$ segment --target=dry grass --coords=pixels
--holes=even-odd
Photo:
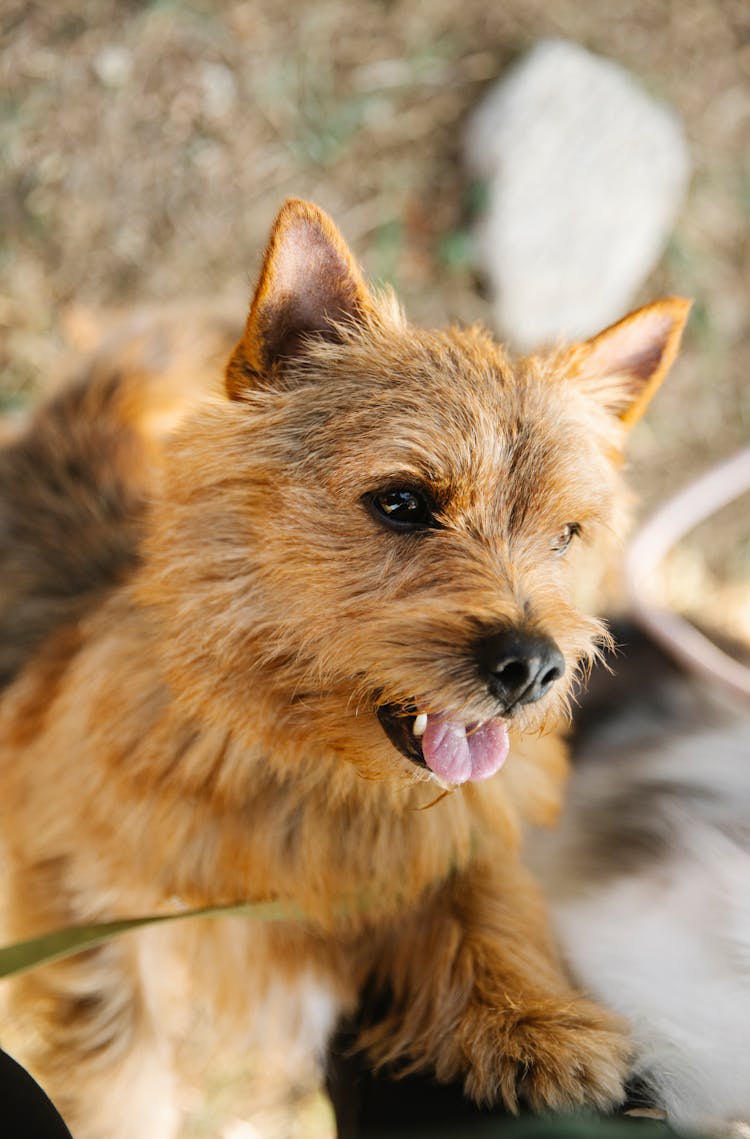
[[[56,365],[63,341],[62,315],[73,301],[106,306],[218,293],[244,295],[273,215],[285,194],[308,195],[334,214],[373,275],[394,281],[418,322],[489,318],[473,272],[467,232],[478,193],[465,182],[460,163],[460,131],[468,111],[509,60],[542,35],[567,35],[625,64],[678,110],[686,125],[696,168],[691,193],[660,270],[643,289],[643,298],[667,290],[693,295],[697,302],[683,362],[634,441],[634,478],[642,497],[651,502],[747,438],[750,421],[750,311],[748,307],[750,178],[750,12],[745,0],[615,0],[321,0],[307,5],[281,0],[157,0],[151,4],[114,0],[3,0],[0,10],[0,155],[4,167],[0,264],[0,392],[5,406],[21,404],[40,388]],[[711,530],[711,569],[727,579],[747,576],[750,548],[740,520]]]

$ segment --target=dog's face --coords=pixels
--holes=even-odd
[[[309,205],[288,205],[277,223],[245,334],[228,367],[229,400],[183,437],[173,476],[167,522],[171,538],[191,551],[166,589],[186,620],[173,630],[178,682],[202,686],[204,707],[255,720],[259,706],[275,719],[278,734],[313,754],[322,747],[339,753],[374,777],[403,772],[453,784],[493,775],[508,754],[508,722],[534,728],[565,702],[575,670],[590,657],[602,627],[573,607],[570,590],[581,552],[601,550],[620,523],[624,498],[619,471],[627,412],[670,363],[685,315],[685,302],[663,302],[584,346],[514,363],[480,330],[427,333],[409,328],[392,302],[372,299],[332,224]]]

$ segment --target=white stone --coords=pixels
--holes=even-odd
[[[492,286],[498,330],[522,350],[557,339],[591,335],[623,315],[633,303],[633,295],[660,258],[685,195],[690,171],[689,154],[681,124],[672,110],[651,98],[625,69],[564,40],[542,41],[499,82],[475,111],[467,131],[466,152],[471,173],[488,182],[488,208],[477,233],[478,253]]]

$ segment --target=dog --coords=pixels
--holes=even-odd
[[[674,1126],[708,1131],[750,1116],[750,1059],[748,1055],[750,930],[746,889],[750,870],[750,717],[746,706],[716,681],[689,671],[633,623],[620,619],[611,626],[619,650],[607,660],[615,676],[598,666],[573,724],[573,770],[560,823],[553,832],[529,831],[526,855],[546,887],[561,945],[576,976],[592,993],[628,1016],[633,1040],[632,1072],[647,1096],[664,1110]],[[747,646],[731,646],[737,657],[747,659]]]
[[[148,369],[98,366],[58,393],[0,453],[0,570],[4,651],[0,716],[0,808],[7,875],[7,934],[18,939],[68,924],[241,901],[286,903],[297,917],[259,925],[240,918],[187,921],[116,941],[16,979],[10,994],[15,1015],[34,1029],[27,1058],[79,1139],[171,1136],[180,1124],[165,1018],[163,961],[177,958],[225,1031],[256,1024],[318,1053],[363,990],[388,993],[388,1015],[368,1027],[360,1042],[374,1062],[432,1072],[439,1081],[461,1080],[476,1101],[552,1110],[612,1106],[621,1096],[630,1047],[624,1023],[571,986],[554,942],[542,893],[518,857],[521,821],[554,817],[564,779],[566,752],[559,732],[572,682],[606,637],[601,624],[574,605],[574,586],[586,559],[603,560],[626,519],[628,498],[621,472],[626,436],[674,360],[689,305],[678,297],[649,304],[590,340],[515,361],[481,328],[422,331],[407,324],[392,295],[370,290],[338,230],[316,206],[291,199],[276,219],[244,330],[226,365],[225,390],[182,406],[173,374],[165,392]],[[172,431],[153,428],[172,400],[181,423]]]

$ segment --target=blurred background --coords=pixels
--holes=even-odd
[[[0,410],[26,407],[56,375],[82,311],[97,313],[165,302],[225,296],[241,320],[270,224],[286,195],[309,197],[332,214],[371,277],[394,284],[414,322],[483,321],[497,328],[497,311],[477,228],[488,207],[489,185],[465,160],[467,125],[489,90],[543,38],[564,38],[624,67],[648,96],[671,107],[686,139],[691,173],[655,266],[636,289],[629,307],[669,292],[696,299],[682,358],[633,439],[630,476],[645,510],[748,440],[750,432],[750,6],[743,0],[287,0],[0,0]],[[667,597],[676,605],[750,635],[750,536],[742,501],[702,526],[675,552],[665,572]],[[303,1083],[296,1115],[264,1126],[263,1134],[327,1134],[328,1116]],[[228,1124],[228,1139],[253,1139],[252,1124]],[[232,1083],[222,1069],[217,1097]]]
[[[385,0],[223,0],[54,0],[0,0],[0,155],[2,170],[0,273],[0,396],[4,408],[22,405],[42,389],[56,366],[65,340],[65,316],[72,304],[108,308],[226,294],[243,310],[272,218],[286,195],[309,196],[333,215],[371,276],[394,283],[414,321],[493,320],[491,299],[472,235],[487,192],[464,163],[466,123],[491,86],[542,37],[563,37],[625,67],[650,95],[672,107],[685,132],[693,174],[657,266],[633,296],[632,305],[666,292],[696,298],[683,359],[634,439],[631,477],[647,506],[747,439],[750,420],[750,237],[750,8],[745,0]],[[741,508],[734,508],[699,546],[712,574],[734,582],[747,575],[750,552]],[[694,592],[702,566],[684,567]]]

